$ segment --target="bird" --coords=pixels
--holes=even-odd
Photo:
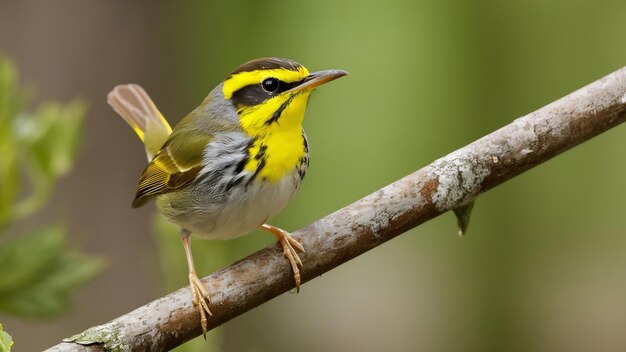
[[[302,124],[309,98],[314,88],[346,75],[346,71],[335,69],[310,73],[304,66],[290,59],[280,58],[260,58],[246,62],[234,70],[208,94],[201,104],[188,114],[172,129],[153,101],[141,86],[130,83],[116,86],[107,96],[107,102],[132,128],[144,144],[149,163],[141,175],[132,204],[133,208],[139,207],[154,199],[158,210],[172,223],[178,225],[187,261],[192,303],[199,313],[203,335],[207,333],[207,316],[212,317],[210,293],[197,276],[191,249],[191,235],[205,239],[222,240],[240,237],[258,228],[274,235],[282,247],[284,256],[290,264],[297,291],[300,287],[302,262],[298,253],[305,253],[305,248],[286,231],[267,223],[283,209],[299,188],[309,165],[309,146]]]

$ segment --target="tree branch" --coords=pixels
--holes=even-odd
[[[293,235],[308,251],[302,258],[304,263],[303,282],[308,281],[434,217],[472,201],[480,194],[584,141],[626,121],[626,71],[625,67],[494,132],[367,196],[297,231]],[[190,289],[186,287],[145,305],[106,324],[91,328],[49,349],[48,351],[96,351],[113,350],[136,351],[165,351],[201,334],[198,313],[192,305]],[[279,245],[273,245],[204,278],[203,282],[210,288],[213,316],[208,319],[209,329],[216,327],[293,288],[294,284],[292,273]]]

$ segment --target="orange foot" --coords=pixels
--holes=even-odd
[[[305,253],[304,247],[287,232],[281,229],[268,224],[263,224],[259,228],[275,235],[279,242],[283,248],[284,256],[289,262],[293,272],[296,285],[296,292],[299,292],[301,281],[300,269],[303,265],[297,251]]]

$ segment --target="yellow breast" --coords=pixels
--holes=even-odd
[[[307,152],[302,129],[302,123],[309,93],[304,92],[268,100],[266,103],[240,111],[240,122],[244,131],[255,140],[249,149],[249,159],[244,169],[257,174],[257,178],[270,181],[280,181],[285,175],[295,171],[306,157]],[[276,116],[271,122],[267,122],[270,116]],[[275,115],[278,110],[280,114]]]

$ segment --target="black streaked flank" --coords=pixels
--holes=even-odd
[[[267,150],[267,145],[263,144],[259,147],[259,149],[257,153],[254,158],[257,160],[258,160],[264,157]]]
[[[309,161],[308,157],[304,157],[299,159],[299,165],[297,169],[300,179],[301,180],[303,180],[306,174],[307,169],[309,162]]]
[[[307,138],[303,130],[302,129],[303,147],[304,151],[304,155],[299,159],[299,164],[297,168],[298,173],[300,177],[300,180],[303,180],[305,176],[307,169],[309,165],[309,147]]]
[[[237,164],[234,171],[235,175],[236,175],[243,171],[243,170],[245,166],[249,160],[249,155],[248,151],[254,144],[257,138],[253,138],[243,147],[242,151],[244,154],[244,156]]]
[[[234,171],[235,174],[239,174],[243,169],[247,163],[250,156],[246,155],[238,162]]]
[[[226,185],[225,190],[225,191],[229,191],[231,189],[235,186],[243,181],[245,177],[245,175],[240,175],[236,177],[235,177]]]
[[[304,130],[302,130],[303,146],[304,146],[305,154],[308,155],[309,151],[309,147],[307,138],[304,132]]]
[[[262,158],[261,158],[256,170],[246,183],[246,187],[250,185],[253,180],[257,177],[260,172],[264,167],[266,162],[266,158],[264,157]]]

